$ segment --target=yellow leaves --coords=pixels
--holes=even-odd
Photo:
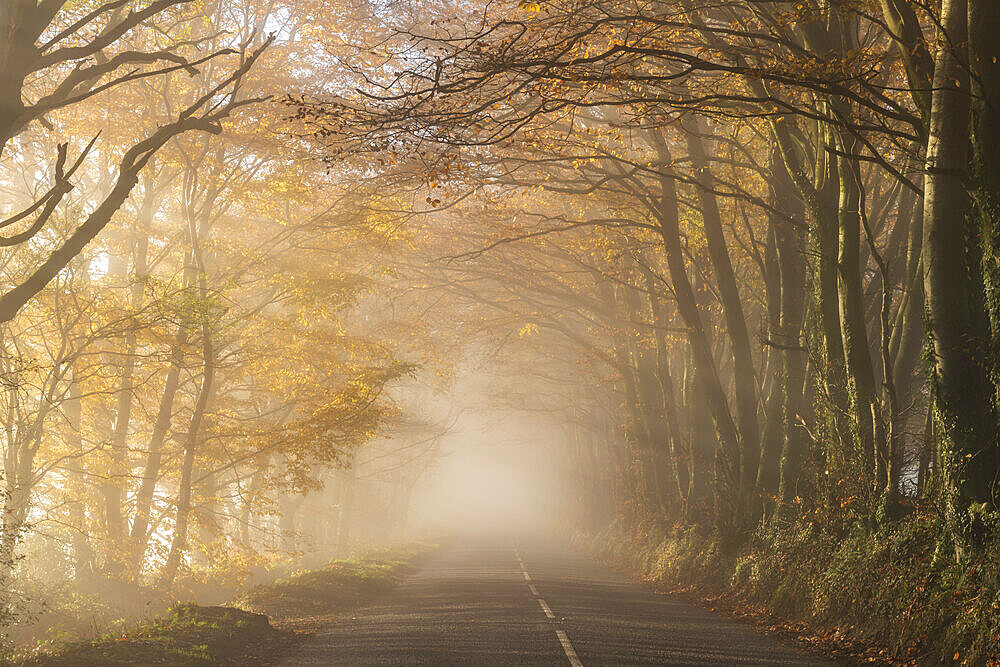
[[[519,7],[523,10],[527,12],[534,13],[539,12],[541,8],[539,2],[521,2]]]
[[[537,325],[529,322],[525,324],[519,329],[518,334],[520,338],[526,338],[537,334],[539,330]]]

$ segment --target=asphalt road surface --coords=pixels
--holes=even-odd
[[[371,605],[344,616],[306,641],[283,665],[650,665],[818,665],[827,663],[795,651],[735,620],[653,593],[566,547],[535,541],[478,538],[459,540],[437,553],[427,565],[392,592]]]

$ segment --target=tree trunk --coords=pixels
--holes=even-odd
[[[686,327],[688,340],[692,351],[694,367],[698,382],[705,394],[717,434],[722,456],[722,481],[726,489],[718,489],[725,497],[721,499],[724,509],[718,518],[730,529],[734,528],[738,502],[740,458],[740,448],[738,432],[730,411],[727,397],[720,380],[708,336],[702,321],[694,291],[687,273],[680,237],[677,194],[674,179],[664,174],[660,179],[660,191],[657,198],[656,212],[659,232],[663,242],[666,260],[677,303],[678,312]],[[662,137],[654,137],[654,145],[663,164],[668,166],[671,161],[668,147]]]
[[[171,353],[170,365],[167,371],[164,387],[149,443],[142,479],[136,498],[136,508],[130,534],[129,567],[135,572],[139,573],[148,541],[148,534],[153,499],[162,461],[162,448],[171,425],[174,401],[178,390],[183,359],[183,350],[189,337],[187,325],[182,322],[179,326],[178,334]]]
[[[879,436],[882,417],[878,404],[870,342],[867,333],[862,284],[862,267],[859,260],[863,193],[858,171],[850,159],[841,156],[837,161],[840,187],[839,212],[839,240],[838,265],[840,280],[839,300],[842,335],[855,421],[865,466],[862,473],[866,480],[884,483],[886,458],[883,452],[876,452],[876,447],[883,445]],[[851,155],[857,151],[854,141],[842,137],[840,145],[844,154]]]
[[[189,521],[192,506],[191,499],[193,473],[196,449],[199,439],[201,425],[213,386],[214,372],[214,351],[207,322],[203,328],[203,347],[204,373],[185,440],[184,451],[176,508],[174,534],[169,553],[161,577],[161,585],[168,588],[172,585],[177,573],[181,558],[187,549]]]
[[[708,251],[722,304],[733,362],[739,445],[738,504],[740,511],[750,511],[750,516],[739,518],[738,523],[754,522],[757,517],[754,508],[759,506],[755,488],[760,456],[760,433],[757,404],[757,384],[748,329],[735,275],[728,250],[717,200],[713,193],[714,181],[701,137],[703,128],[697,122],[692,130],[685,133],[694,171],[698,200],[703,220]]]
[[[111,556],[106,564],[110,575],[116,579],[124,575],[136,579],[138,571],[130,571],[129,549],[125,543],[127,535],[124,512],[124,499],[131,473],[128,449],[128,437],[135,394],[134,379],[138,342],[135,328],[131,326],[126,335],[123,353],[120,364],[120,383],[117,394],[114,423],[110,445],[112,460],[112,483],[106,497]],[[138,215],[137,236],[132,248],[133,270],[130,281],[130,308],[134,314],[142,307],[144,280],[148,271],[147,264],[148,236],[154,210],[155,193],[148,181]]]
[[[987,374],[981,291],[982,281],[978,273],[977,234],[966,189],[969,154],[970,83],[966,64],[960,58],[960,47],[967,42],[967,0],[942,0],[941,27],[947,37],[936,53],[930,127],[926,161],[924,220],[924,283],[934,356],[932,379],[941,426],[939,455],[946,492],[946,517],[961,557],[965,546],[983,536],[983,527],[969,512],[974,505],[995,503],[994,489],[998,467],[994,407],[995,389]]]
[[[657,377],[660,384],[660,394],[663,401],[662,408],[667,430],[666,444],[669,456],[668,470],[671,480],[669,487],[669,496],[679,510],[679,517],[683,518],[690,488],[690,452],[685,453],[684,439],[681,427],[676,395],[676,389],[670,370],[669,352],[666,343],[666,332],[668,328],[668,320],[663,301],[658,297],[654,277],[648,267],[641,265],[648,294],[653,320],[657,330],[655,334],[656,345]]]
[[[791,469],[804,459],[807,447],[806,435],[800,425],[804,388],[804,378],[807,355],[802,338],[805,314],[806,286],[806,263],[803,207],[792,191],[793,186],[778,153],[774,152],[771,159],[772,183],[772,203],[778,214],[772,215],[780,283],[780,319],[772,340],[777,364],[774,392],[780,397],[781,441],[775,451],[763,451],[758,483],[761,491],[769,497],[776,497],[780,490],[782,459],[789,468],[785,474],[792,478]]]
[[[353,464],[344,474],[345,479],[341,490],[340,512],[338,516],[337,539],[338,552],[343,557],[349,556],[350,550],[351,528],[353,517],[356,471]]]
[[[83,465],[82,453],[84,449],[81,390],[74,371],[69,380],[69,387],[64,410],[68,427],[70,431],[69,437],[71,449],[82,456],[69,463],[75,468],[68,471],[68,485],[76,497],[71,502],[69,513],[70,530],[72,530],[71,549],[75,578],[78,583],[92,580],[94,574],[93,551],[89,542],[86,507],[86,480]]]

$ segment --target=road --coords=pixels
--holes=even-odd
[[[459,540],[437,553],[421,570],[381,600],[341,618],[306,641],[282,664],[289,665],[550,665],[819,665],[828,663],[796,652],[732,619],[651,592],[566,547],[535,541],[479,538]]]

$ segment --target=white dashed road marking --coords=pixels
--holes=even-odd
[[[552,619],[556,618],[553,613],[543,598],[537,598],[540,605],[543,611],[548,618]]]
[[[525,580],[532,594],[536,599],[548,619],[555,620],[555,616],[548,604],[540,595],[531,578],[517,549],[515,547],[514,552],[522,571]],[[561,629],[556,629],[556,633],[565,654],[570,663],[571,667],[584,667],[575,651],[566,633]]]
[[[567,657],[572,667],[583,667],[583,665],[576,653],[566,634],[563,630],[556,630],[556,633]]]

